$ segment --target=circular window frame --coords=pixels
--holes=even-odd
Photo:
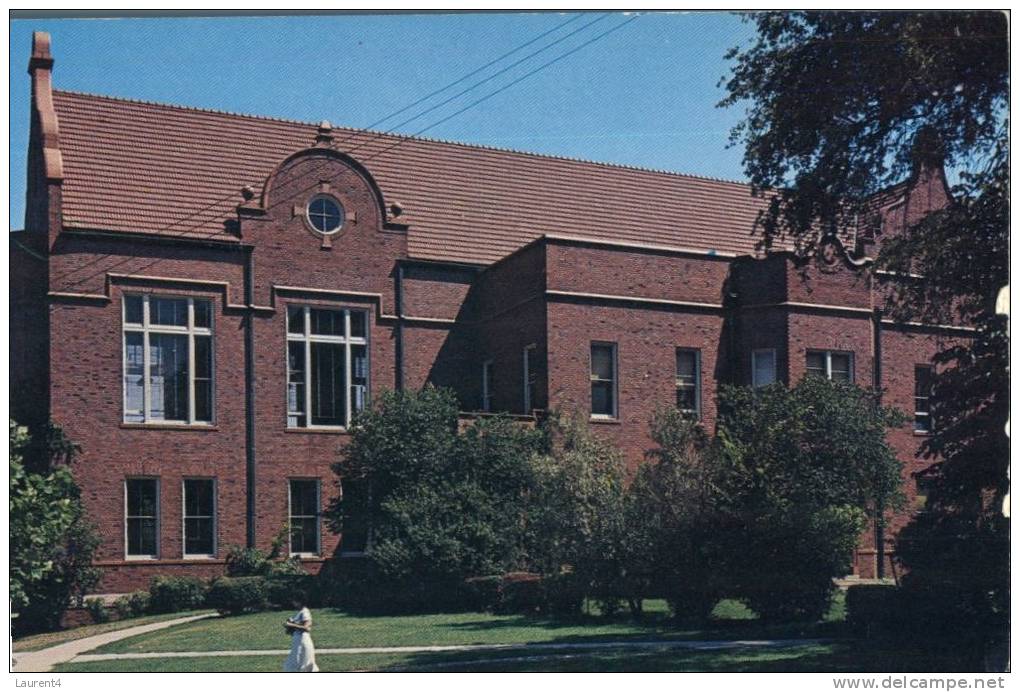
[[[312,196],[305,205],[305,211],[303,218],[310,231],[319,236],[324,238],[337,236],[343,230],[347,219],[347,212],[342,202],[333,195],[325,192],[321,192]],[[339,212],[339,223],[335,228],[328,230],[322,230],[317,228],[311,217],[311,207],[317,200],[326,200],[334,204]]]

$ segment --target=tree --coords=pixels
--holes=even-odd
[[[397,609],[441,608],[456,605],[466,578],[504,573],[518,562],[522,540],[525,495],[530,485],[529,457],[541,442],[541,433],[523,429],[504,417],[478,420],[459,435],[457,402],[452,392],[429,387],[419,392],[384,392],[371,410],[362,413],[352,425],[351,440],[334,466],[342,490],[327,511],[333,529],[339,532],[370,527],[371,539],[365,551],[370,565],[360,584],[349,585],[371,602],[364,605]]]
[[[576,593],[597,599],[604,614],[614,614],[621,598],[630,598],[632,610],[641,610],[634,596],[630,571],[632,555],[629,538],[632,528],[626,506],[624,459],[618,449],[596,437],[582,420],[552,415],[546,423],[549,443],[546,453],[532,455],[533,482],[528,497],[526,522],[528,543],[526,566],[530,569],[554,578],[567,573]]]
[[[99,542],[96,532],[86,518],[79,491],[68,466],[77,450],[52,424],[33,438],[26,429],[10,420],[10,491],[9,502],[11,577],[10,596],[13,609],[19,614],[15,625],[20,632],[58,627],[61,614],[74,601],[82,603],[86,592],[98,582],[98,573],[92,566],[92,556]]]
[[[717,443],[728,464],[723,492],[737,537],[725,541],[741,549],[729,552],[726,570],[735,588],[764,619],[818,618],[824,613],[834,588],[832,579],[850,572],[849,561],[868,515],[878,506],[895,506],[899,499],[901,465],[884,438],[889,428],[903,423],[900,412],[875,405],[874,394],[853,385],[808,375],[790,390],[780,384],[755,389],[729,386],[719,392]]]
[[[657,410],[651,422],[651,436],[656,445],[648,454],[648,460],[640,466],[630,487],[632,532],[630,569],[643,577],[643,588],[667,599],[674,617],[708,618],[719,599],[727,592],[728,556],[740,548],[733,540],[735,532],[725,490],[728,471],[718,445],[713,443],[698,422],[675,408]]]
[[[850,229],[878,191],[904,179],[911,166],[948,166],[960,175],[949,207],[925,218],[883,244],[874,266],[914,276],[894,284],[892,311],[896,318],[970,324],[976,328],[973,338],[952,344],[936,356],[935,426],[920,452],[934,461],[928,514],[902,535],[897,549],[914,578],[958,589],[956,574],[980,575],[988,612],[1008,601],[1008,528],[1000,511],[1008,485],[1008,338],[1005,318],[995,312],[996,295],[1008,282],[1008,159],[1009,36],[1007,15],[1001,12],[809,12],[756,14],[757,39],[751,47],[729,51],[735,62],[722,105],[748,104],[747,116],[731,134],[731,142],[743,144],[745,169],[757,192],[771,197],[761,225],[765,247],[783,233],[796,239],[801,250],[809,251],[817,239],[816,229]],[[945,560],[922,560],[920,546],[938,547]],[[976,553],[952,542],[988,544]]]

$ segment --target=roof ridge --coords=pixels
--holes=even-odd
[[[353,133],[383,136],[399,139],[450,145],[545,159],[600,166],[609,168],[634,171],[679,177],[751,188],[751,183],[718,177],[650,167],[554,154],[549,154],[519,149],[418,135],[411,135],[339,125],[333,128]],[[184,105],[160,101],[108,95],[65,89],[53,89],[54,94],[65,94],[125,103],[130,103],[176,109],[186,111],[230,116],[249,119],[317,127],[319,123],[289,118],[238,112],[205,107]]]

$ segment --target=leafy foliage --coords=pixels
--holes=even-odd
[[[635,577],[640,574],[638,589],[640,593],[654,593],[666,598],[675,617],[707,618],[725,590],[727,554],[740,548],[728,542],[734,534],[725,491],[726,471],[723,457],[699,424],[675,408],[657,410],[651,423],[651,435],[656,447],[648,452],[649,461],[639,468],[630,489],[628,519],[632,527],[630,549],[632,557],[629,567]]]
[[[877,191],[903,179],[911,165],[954,167],[960,178],[948,207],[919,221],[883,243],[875,266],[903,274],[887,287],[893,298],[892,312],[897,319],[968,324],[976,328],[973,338],[951,342],[935,357],[934,433],[922,444],[922,453],[933,461],[928,513],[899,535],[897,551],[909,572],[903,586],[919,593],[952,594],[968,588],[962,574],[979,574],[987,590],[975,621],[990,622],[1008,596],[1008,552],[1000,548],[1005,529],[1000,507],[1008,488],[1008,441],[1004,433],[1009,407],[1007,320],[994,312],[997,293],[1009,280],[1008,16],[998,11],[960,12],[807,12],[755,14],[759,38],[749,49],[730,51],[735,63],[724,104],[749,103],[747,117],[731,136],[745,147],[745,169],[758,189],[774,194],[763,222],[766,246],[782,230],[803,239],[802,248],[812,245],[815,228],[848,228]],[[926,558],[924,550],[941,550],[939,561]]]
[[[520,428],[504,417],[478,420],[458,435],[457,401],[452,392],[428,387],[419,392],[384,392],[372,410],[361,413],[352,429],[351,441],[334,467],[341,484],[366,489],[361,495],[341,495],[332,501],[328,513],[333,529],[342,532],[349,526],[371,526],[371,542],[365,552],[373,568],[366,577],[376,582],[377,592],[389,592],[419,608],[436,607],[458,593],[467,577],[506,572],[519,560],[523,531],[522,500],[530,485],[529,455],[541,444],[542,434]]]
[[[764,619],[818,618],[827,608],[833,589],[832,578],[850,572],[849,559],[866,524],[867,513],[878,507],[894,506],[899,498],[900,464],[884,438],[888,428],[902,423],[902,414],[877,406],[873,394],[850,384],[808,376],[791,389],[776,384],[765,388],[727,387],[720,392],[717,440],[728,464],[723,493],[737,533],[731,544],[741,546],[738,552],[730,552],[727,572],[735,588]]]
[[[83,603],[84,595],[98,580],[98,572],[92,565],[92,556],[100,541],[94,529],[86,519],[79,492],[69,468],[77,448],[68,442],[59,430],[51,425],[39,436],[30,436],[27,430],[10,421],[9,519],[10,523],[10,595],[13,608],[19,615],[15,626],[22,631],[57,628],[63,610],[72,602]]]
[[[1008,97],[1008,22],[1003,12],[807,12],[763,12],[748,16],[757,26],[757,41],[745,49],[735,48],[726,55],[736,63],[724,84],[728,94],[721,106],[746,105],[746,118],[731,132],[731,142],[744,144],[744,168],[755,188],[773,193],[762,226],[767,247],[779,233],[787,233],[801,240],[805,250],[812,246],[817,228],[851,228],[875,193],[905,178],[919,157],[928,164],[969,165],[983,158],[1004,138],[1003,119]]]
[[[282,558],[288,535],[288,528],[285,524],[274,538],[268,553],[260,549],[237,546],[231,546],[226,557],[226,574],[231,577],[252,576],[287,575],[295,575],[306,574],[298,558]]]
[[[154,613],[168,613],[198,609],[205,603],[207,586],[201,579],[190,577],[184,577],[164,576],[160,575],[152,578],[149,589],[150,598],[149,603],[150,610]]]
[[[534,455],[531,460],[534,476],[527,508],[528,543],[528,566],[539,573],[561,577],[558,586],[566,586],[564,581],[572,580],[580,593],[597,598],[604,612],[614,611],[619,598],[631,592],[629,563],[631,556],[628,538],[631,528],[626,507],[625,468],[622,456],[613,446],[595,437],[584,422],[552,416],[547,423],[551,443],[547,453]]]
[[[241,613],[257,611],[265,609],[268,604],[268,589],[266,579],[259,576],[246,576],[244,577],[220,577],[211,583],[206,600],[208,606],[215,609],[222,614],[236,615]]]

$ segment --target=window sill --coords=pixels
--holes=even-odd
[[[914,436],[922,437],[926,437],[931,435],[932,433],[929,431],[920,431],[914,430],[913,433]]]
[[[123,558],[125,562],[159,562],[159,557],[155,555],[145,555],[141,556],[137,555],[127,555]]]
[[[210,432],[218,431],[219,427],[215,425],[205,424],[197,424],[182,423],[178,424],[170,423],[120,423],[120,429],[147,430],[164,430],[187,431]]]
[[[320,561],[324,559],[320,554],[314,553],[291,553],[289,557],[292,558],[296,558],[303,561]]]
[[[206,562],[216,560],[217,556],[213,554],[201,554],[197,555],[185,554],[182,559],[183,561],[192,562]]]
[[[342,427],[287,427],[284,432],[291,433],[329,434],[347,434],[349,429]]]
[[[225,564],[225,560],[221,558],[197,559],[189,557],[184,559],[178,558],[172,558],[162,559],[154,557],[149,558],[134,556],[130,556],[122,559],[102,560],[98,560],[92,564],[98,567],[113,567],[127,565],[154,565],[161,566],[195,564]]]
[[[589,418],[589,422],[595,424],[614,424],[618,425],[621,424],[621,420],[617,417],[606,417],[592,416]]]

